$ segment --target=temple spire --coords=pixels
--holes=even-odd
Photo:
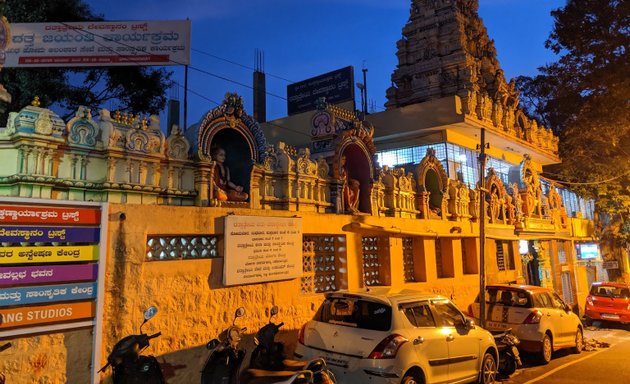
[[[387,102],[385,106],[389,109],[443,97],[461,94],[467,91],[476,91],[487,94],[492,99],[501,99],[506,103],[517,103],[518,98],[513,83],[507,84],[496,55],[496,50],[478,13],[478,0],[411,0],[410,18],[402,31],[402,37],[397,43],[397,55],[399,63],[392,75],[392,86],[387,91]]]

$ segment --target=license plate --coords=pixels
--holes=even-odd
[[[325,359],[327,364],[328,364],[336,366],[348,368],[348,361],[346,360],[341,359],[333,357],[332,357],[328,354],[326,354]]]
[[[488,328],[501,330],[505,330],[509,328],[509,325],[505,323],[504,323],[488,321],[486,323],[486,327]]]
[[[613,314],[607,314],[603,313],[605,314],[601,314],[601,318],[604,319],[608,319],[619,320],[619,315]]]

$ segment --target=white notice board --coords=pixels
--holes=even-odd
[[[302,258],[302,218],[244,216],[230,215],[225,218],[225,242],[223,282],[225,286],[257,283],[291,279],[301,277],[303,273]]]

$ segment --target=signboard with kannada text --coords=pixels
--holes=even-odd
[[[107,21],[24,23],[11,23],[11,40],[6,52],[5,67],[77,67],[147,65],[187,65],[190,61],[190,38],[191,22],[187,20],[169,20],[165,21]]]
[[[24,246],[20,247],[6,247],[0,248],[0,265],[31,263],[45,264],[46,263],[71,262],[88,261],[94,261],[98,260],[98,255],[99,251],[98,246]]]
[[[34,325],[63,322],[85,319],[94,317],[95,311],[95,303],[92,301],[84,301],[80,302],[76,302],[57,304],[0,309],[0,314],[2,321],[0,324],[0,330],[4,329]]]
[[[81,283],[57,285],[50,285],[29,287],[9,288],[3,289],[0,293],[0,307],[4,307],[8,306],[59,302],[64,301],[73,301],[94,299],[96,294],[96,282],[89,282],[87,283]]]
[[[41,206],[13,205],[0,205],[0,223],[5,224],[10,223],[29,224],[50,224],[95,225],[100,224],[101,217],[100,209],[86,208],[57,207]]]
[[[316,108],[316,103],[319,98],[325,97],[326,103],[335,104],[347,101],[354,100],[354,71],[352,65],[344,68],[326,73],[297,83],[287,85],[287,106],[289,115],[305,112]]]
[[[99,233],[100,231],[98,227],[41,227],[19,226],[4,226],[0,225],[0,242],[14,243],[35,242],[33,243],[42,242],[46,243],[51,242],[95,243],[99,242]]]
[[[230,215],[225,218],[225,246],[224,269],[224,285],[248,284],[291,279],[301,277],[303,273],[302,258],[302,218],[272,217],[244,216]]]
[[[98,275],[98,264],[91,263],[89,264],[49,265],[35,266],[13,266],[0,268],[0,287],[34,284],[43,284],[73,281],[87,281],[96,280]]]

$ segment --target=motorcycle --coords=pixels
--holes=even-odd
[[[313,372],[307,370],[291,371],[271,371],[260,369],[248,369],[241,376],[240,371],[246,352],[240,346],[242,334],[248,329],[235,325],[236,319],[245,315],[245,309],[241,307],[236,310],[232,325],[219,336],[221,340],[215,339],[208,342],[206,347],[210,352],[201,373],[201,384],[237,384],[241,383],[254,384],[306,384],[313,383]]]
[[[2,352],[7,349],[11,347],[13,345],[9,342],[8,342],[3,345],[0,346],[0,352]],[[4,374],[0,373],[0,384],[5,384],[5,378]]]
[[[518,368],[522,367],[522,363],[517,346],[520,342],[518,338],[512,333],[511,328],[503,332],[493,334],[499,352],[498,373],[507,377],[513,374],[516,370]]]
[[[293,360],[287,359],[284,352],[284,344],[275,341],[275,337],[284,323],[274,324],[271,319],[278,314],[278,306],[273,306],[270,311],[270,315],[268,323],[261,328],[257,333],[254,339],[256,347],[252,353],[250,363],[250,369],[261,369],[271,371],[284,371],[307,370],[313,372],[313,383],[324,384],[331,384],[336,382],[334,374],[328,370],[325,360],[320,358],[309,361]]]
[[[157,314],[157,308],[152,306],[144,312],[144,320],[140,326],[138,335],[129,335],[118,341],[107,358],[107,364],[101,368],[98,372],[104,372],[111,364],[113,373],[112,378],[114,384],[165,384],[165,380],[159,364],[157,360],[154,356],[145,356],[141,354],[149,345],[149,340],[160,336],[162,332],[158,332],[152,335],[148,335],[142,332],[142,326],[149,320]]]

